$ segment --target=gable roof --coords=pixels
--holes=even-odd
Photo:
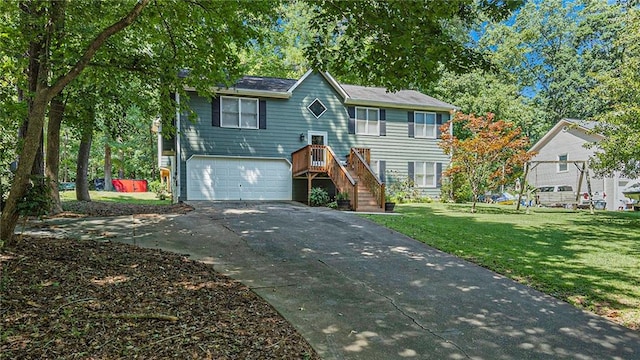
[[[535,144],[531,147],[530,151],[539,151],[543,147],[561,131],[565,131],[570,128],[576,129],[600,139],[604,139],[604,136],[600,134],[593,131],[596,128],[597,122],[577,119],[563,118],[552,128]]]
[[[391,106],[404,108],[408,107],[413,108],[417,107],[426,109],[449,110],[456,110],[455,106],[429,96],[414,90],[402,90],[395,92],[389,92],[386,88],[376,87],[369,87],[354,85],[349,85],[345,84],[341,85],[350,98],[344,101],[348,104],[369,105],[367,104],[375,105],[382,104]]]
[[[354,105],[400,108],[423,110],[432,110],[449,111],[457,109],[457,107],[414,90],[402,90],[395,92],[388,92],[387,88],[340,84],[327,72],[318,72],[327,82],[343,99],[345,105]],[[222,87],[214,88],[216,92],[222,94],[257,96],[280,98],[290,98],[295,90],[315,71],[310,69],[299,80],[282,78],[251,76],[244,76],[231,87]]]

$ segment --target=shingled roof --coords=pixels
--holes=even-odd
[[[376,87],[370,87],[337,83],[329,74],[324,73],[322,74],[335,89],[345,97],[345,103],[365,106],[378,104],[385,105],[392,107],[414,107],[448,109],[456,109],[455,106],[429,96],[414,90],[402,90],[395,92],[388,92],[386,88]],[[299,80],[291,79],[269,77],[251,76],[244,76],[231,87],[226,89],[226,91],[245,92],[263,92],[282,95],[288,92],[290,93],[312,72],[309,72]]]
[[[293,79],[273,78],[269,77],[247,76],[243,76],[233,87],[239,89],[256,90],[267,91],[282,92],[286,92],[298,81]]]
[[[360,86],[354,85],[340,84],[351,99],[355,100],[370,101],[401,105],[414,105],[419,104],[427,106],[447,108],[455,109],[455,106],[429,96],[414,90],[402,90],[395,92],[388,92],[386,88]]]

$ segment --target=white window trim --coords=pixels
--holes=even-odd
[[[307,141],[308,145],[311,145],[312,141],[312,136],[316,135],[319,136],[323,136],[323,145],[325,145],[325,147],[328,143],[328,133],[329,132],[308,130],[307,133]]]
[[[417,111],[415,112],[414,113],[414,137],[417,138],[437,139],[438,132],[437,115],[435,112],[429,112]],[[424,114],[424,116],[425,120],[426,120],[426,115],[429,114],[433,115],[434,119],[433,130],[434,128],[434,136],[427,136],[422,134],[418,134],[417,127],[418,124],[416,120],[416,114]],[[425,124],[425,130],[427,125],[425,121],[424,126]]]
[[[319,98],[315,98],[307,107],[307,108],[312,115],[314,115],[317,119],[321,117],[324,113],[326,113],[328,109],[327,107]],[[320,103],[324,108],[324,112],[323,110],[320,114],[316,116],[316,115],[311,109],[311,105],[313,105],[316,101]]]
[[[259,129],[260,119],[259,99],[255,98],[237,97],[225,96],[221,96],[220,107],[220,127],[224,128],[247,129]],[[223,116],[223,103],[224,99],[232,99],[238,101],[238,121],[236,126],[232,126],[224,125],[222,120]],[[251,100],[255,101],[256,105],[256,127],[243,127],[241,118],[242,110],[242,100]]]
[[[559,161],[563,161],[564,163],[559,162],[557,165],[557,173],[565,173],[569,171],[568,168],[568,154],[564,153],[566,154],[562,154],[558,155],[557,160]],[[565,167],[567,168],[563,170],[562,171],[560,167],[563,165],[567,166]],[[562,160],[561,157],[564,157],[562,156],[566,157],[566,160]]]
[[[380,109],[378,108],[366,107],[356,107],[355,110],[355,123],[356,121],[355,130],[356,135],[376,136],[380,136]],[[369,128],[368,110],[374,110],[377,112],[378,116],[377,125],[376,130],[377,128],[377,133],[373,134],[373,133],[362,132],[358,132],[358,128],[357,124],[358,120],[366,120],[365,129]],[[367,119],[358,119],[358,110],[364,110],[367,115]]]
[[[414,161],[414,183],[416,187],[421,188],[437,188],[437,162],[435,161]],[[427,177],[426,170],[427,168],[426,164],[431,162],[433,169],[433,183],[431,184],[419,184],[415,181],[417,177],[418,173],[417,172],[417,164],[425,164],[424,169],[425,173],[421,174],[425,180]]]

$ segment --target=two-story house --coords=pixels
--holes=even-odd
[[[454,106],[412,90],[389,92],[382,88],[339,84],[330,74],[310,70],[298,80],[247,76],[241,79],[232,88],[216,88],[214,98],[203,97],[193,91],[178,101],[186,101],[197,116],[195,120],[187,118],[185,114],[177,114],[176,125],[178,136],[162,141],[165,166],[171,169],[174,200],[306,200],[311,186],[322,186],[329,190],[349,193],[353,207],[361,210],[380,206],[384,199],[384,183],[409,176],[424,195],[438,197],[442,170],[448,165],[449,159],[438,146],[440,125],[448,120]]]

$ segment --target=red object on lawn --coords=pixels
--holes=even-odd
[[[148,184],[147,180],[140,180],[118,179],[113,179],[112,184],[114,188],[117,192],[148,192]]]

